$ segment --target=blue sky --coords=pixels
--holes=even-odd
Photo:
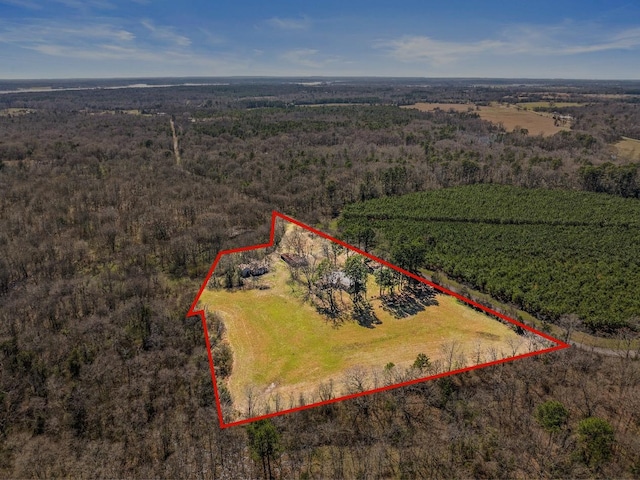
[[[78,0],[0,0],[0,78],[85,78],[108,77],[269,75],[336,76],[344,75],[375,76],[640,79],[640,1],[454,0],[435,2],[427,0],[368,1],[326,0],[319,2],[254,0],[250,1]]]

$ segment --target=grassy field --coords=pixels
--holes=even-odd
[[[417,109],[421,111],[430,111],[441,110],[447,112],[453,110],[459,112],[476,111],[476,106],[473,104],[465,104],[443,103],[416,103],[416,104],[400,107],[403,108],[413,108]]]
[[[104,110],[96,112],[90,112],[90,115],[113,115],[122,114],[138,116],[151,116],[151,114],[143,114],[141,110],[137,109],[129,109],[127,110]]]
[[[346,106],[350,107],[357,106],[370,106],[374,104],[368,103],[359,103],[355,102],[357,103],[328,103],[306,104],[300,104],[296,106],[301,107],[335,107]]]
[[[526,102],[518,103],[517,107],[527,110],[532,110],[536,108],[556,108],[573,107],[577,107],[584,106],[584,103],[572,102],[565,102],[543,101],[539,101],[537,102]]]
[[[5,109],[0,109],[0,116],[17,116],[24,115],[32,113],[35,113],[35,110],[27,108],[7,108]]]
[[[625,158],[632,160],[640,160],[640,140],[638,140],[626,137],[623,137],[623,139],[614,145],[619,155]]]
[[[545,136],[553,135],[561,131],[570,129],[568,125],[555,125],[554,120],[550,114],[543,112],[535,112],[525,109],[519,109],[514,106],[503,104],[493,104],[489,106],[481,106],[476,109],[475,105],[467,104],[449,104],[427,103],[417,103],[403,108],[415,108],[422,111],[432,111],[438,108],[445,111],[452,109],[456,111],[465,112],[471,110],[479,114],[482,119],[498,124],[501,123],[507,131],[512,131],[517,127],[527,129],[530,135],[537,135],[541,134]]]
[[[237,408],[241,409],[249,388],[267,404],[276,394],[283,398],[297,398],[302,392],[310,401],[321,383],[334,382],[334,395],[344,394],[340,387],[346,373],[356,367],[381,372],[387,363],[392,362],[399,368],[409,367],[420,353],[426,354],[433,362],[444,361],[447,348],[455,344],[457,367],[514,355],[513,349],[516,345],[518,355],[533,348],[508,326],[470,308],[448,295],[436,295],[437,305],[429,306],[416,314],[405,318],[396,318],[383,308],[377,296],[378,290],[370,274],[368,296],[381,323],[372,328],[361,327],[354,321],[347,321],[337,326],[320,314],[310,302],[304,302],[301,287],[289,282],[289,273],[283,262],[273,259],[273,269],[259,280],[269,289],[233,290],[218,289],[206,290],[200,298],[200,304],[221,315],[225,323],[227,339],[232,347],[234,355],[233,371],[227,384]],[[348,294],[343,293],[343,301],[348,304]]]

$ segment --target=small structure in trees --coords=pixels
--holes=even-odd
[[[323,289],[329,288],[338,289],[342,290],[347,291],[352,287],[353,283],[351,279],[341,270],[335,270],[322,277],[319,283],[319,287]]]
[[[260,276],[269,272],[269,264],[265,261],[260,262],[254,262],[243,264],[238,265],[238,269],[239,275],[243,278],[247,278],[251,276]]]
[[[291,267],[296,268],[304,267],[308,265],[308,261],[304,257],[294,254],[284,253],[280,255],[281,259]]]

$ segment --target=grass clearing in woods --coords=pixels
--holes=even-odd
[[[585,103],[571,102],[565,102],[543,101],[536,102],[526,102],[518,103],[517,107],[527,110],[533,110],[536,108],[555,109],[559,108],[572,107],[580,107],[585,105]]]
[[[248,388],[253,388],[254,394],[297,398],[301,393],[308,397],[318,390],[319,384],[331,382],[339,388],[346,372],[354,368],[374,369],[381,372],[390,361],[400,368],[409,367],[420,353],[424,353],[433,361],[445,359],[445,345],[455,342],[457,347],[456,356],[465,355],[467,365],[476,364],[477,351],[483,352],[481,363],[490,361],[496,353],[500,359],[512,355],[512,345],[520,345],[517,355],[528,351],[525,339],[517,335],[511,327],[495,320],[448,295],[436,294],[437,305],[430,305],[417,313],[403,318],[396,318],[383,308],[373,276],[369,273],[367,295],[377,317],[382,323],[370,328],[359,325],[356,321],[348,320],[336,326],[331,320],[319,313],[311,302],[304,300],[304,286],[290,282],[289,271],[277,252],[271,258],[272,269],[260,278],[260,283],[269,288],[244,290],[206,289],[200,297],[200,305],[221,315],[226,327],[226,338],[233,351],[234,362],[227,386],[236,404],[242,404]],[[348,309],[351,305],[348,293],[336,294]]]
[[[622,137],[620,141],[615,143],[614,146],[620,156],[630,160],[640,160],[640,140],[638,140],[626,137]]]
[[[542,112],[536,112],[522,108],[520,109],[513,105],[493,103],[488,106],[481,106],[477,107],[472,104],[419,103],[402,107],[405,108],[415,108],[421,111],[432,111],[437,108],[444,111],[448,111],[452,109],[459,112],[464,112],[471,111],[479,114],[481,118],[496,124],[502,124],[507,131],[511,131],[517,128],[523,128],[527,129],[530,135],[537,135],[550,136],[564,130],[569,130],[569,125],[557,124],[550,113]]]

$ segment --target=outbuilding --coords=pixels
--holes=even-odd
[[[308,265],[308,261],[303,257],[295,254],[284,253],[279,257],[286,263],[293,268],[297,268],[304,267]]]
[[[262,262],[254,262],[243,264],[238,265],[238,269],[239,273],[242,278],[247,278],[251,276],[260,276],[266,274],[269,270],[269,265],[264,261]]]

